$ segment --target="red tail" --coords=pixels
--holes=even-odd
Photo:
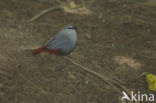
[[[38,54],[42,52],[46,51],[46,47],[44,46],[41,47],[36,49],[35,48],[32,52],[34,53],[32,54]]]
[[[47,52],[56,54],[58,51],[59,50],[52,49],[48,49],[44,46],[41,47],[36,49],[35,49],[32,51],[34,55],[37,54],[41,53],[42,52]]]

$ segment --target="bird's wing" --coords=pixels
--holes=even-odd
[[[52,37],[51,38],[47,43],[46,41],[45,46],[47,46],[52,43],[55,39],[56,38]]]
[[[51,41],[47,44],[47,48],[50,49],[67,49],[73,44],[71,43],[70,42],[70,41],[68,37],[64,35],[59,35],[55,37],[53,41]]]

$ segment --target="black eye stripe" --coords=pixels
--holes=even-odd
[[[76,29],[76,27],[70,27],[67,29]]]
[[[73,28],[67,28],[70,29],[75,29]]]

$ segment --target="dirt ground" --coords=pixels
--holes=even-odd
[[[74,50],[68,55],[72,60],[81,65],[109,78],[114,77],[124,82],[123,85],[130,90],[135,92],[139,91],[142,93],[155,93],[148,89],[148,87],[144,77],[139,76],[144,72],[152,73],[156,75],[156,6],[155,8],[156,2],[153,0],[148,1],[142,0],[95,0],[91,3],[85,4],[87,9],[92,13],[88,14],[77,12],[71,13],[59,9],[49,12],[33,22],[26,22],[41,11],[50,7],[55,7],[67,1],[65,0],[0,0],[0,43],[1,47],[0,54],[0,103],[121,103],[122,91],[119,93],[111,87],[105,82],[99,78],[83,70],[79,67],[66,60],[63,56],[45,53],[39,55],[33,56],[31,52],[26,49],[37,48],[44,44],[50,37],[54,35],[64,26],[70,24],[77,26],[78,43]],[[75,4],[80,4],[81,2],[76,1]]]

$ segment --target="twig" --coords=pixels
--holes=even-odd
[[[31,22],[34,21],[45,14],[53,10],[59,9],[63,10],[66,9],[65,6],[61,5],[55,7],[51,7],[47,9],[43,10],[38,14],[31,18],[32,19],[27,20],[27,22]],[[73,9],[77,8],[82,7],[82,4],[78,5],[77,4],[76,6],[74,2],[74,7],[69,3],[69,7],[67,8]],[[93,1],[92,0],[92,2],[93,2]]]
[[[70,62],[77,66],[90,73],[94,75],[103,80],[105,81],[103,82],[105,82],[112,87],[115,88],[109,81],[110,79],[106,77],[105,77],[102,75],[96,72],[85,67],[75,62],[69,58],[65,56],[65,59],[69,60]],[[120,93],[121,93],[117,88],[115,89]]]
[[[27,20],[27,22],[31,22],[34,21],[45,14],[53,10],[59,9],[64,10],[65,8],[61,5],[55,7],[51,7],[47,9],[43,10],[38,14],[31,18],[32,19]],[[68,7],[72,9],[80,7],[82,6],[76,6],[74,7]]]
[[[121,88],[121,89],[125,91],[130,95],[130,93],[128,89],[124,86],[120,84],[114,80],[108,78],[98,73],[83,66],[77,63],[68,57],[66,55],[65,58],[66,59],[72,63],[73,64],[88,72],[89,73],[90,73],[101,79],[113,88],[119,93],[121,94],[121,92],[118,88],[113,85],[114,84]],[[138,102],[136,101],[135,101],[136,103]],[[112,82],[112,83],[111,84],[111,82]]]
[[[38,14],[33,17],[26,22],[30,22],[34,21],[45,14],[53,10],[60,9],[58,8],[63,9],[59,6],[55,7],[53,7],[46,9],[42,11]]]
[[[114,76],[112,76],[112,80],[113,79],[118,82],[124,85],[126,85],[126,83]]]

